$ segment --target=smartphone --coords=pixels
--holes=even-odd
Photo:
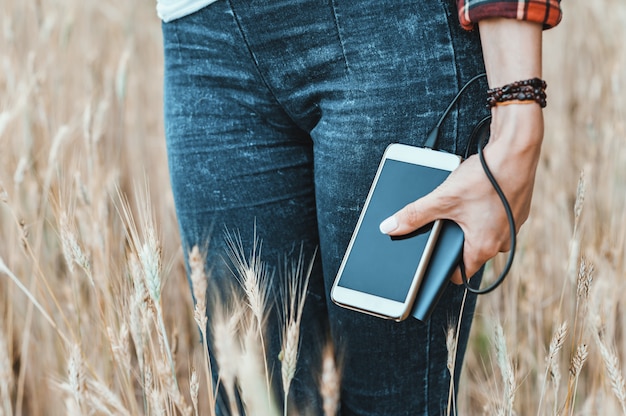
[[[408,204],[433,191],[460,164],[461,158],[453,154],[400,144],[391,144],[385,151],[331,290],[331,298],[338,305],[380,317],[400,321],[410,314],[414,299],[425,271],[441,225],[439,220],[410,234],[399,237],[391,237],[382,233],[378,228],[381,222]]]

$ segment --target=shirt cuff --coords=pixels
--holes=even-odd
[[[560,0],[520,0],[516,1],[506,0],[457,0],[457,4],[459,13],[459,19],[462,27],[467,30],[472,30],[475,24],[483,19],[495,17],[511,18],[512,19],[529,21],[542,24],[544,29],[548,29],[554,27],[561,21],[562,13],[560,6]]]

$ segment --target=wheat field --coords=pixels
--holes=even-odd
[[[196,323],[204,317],[195,312],[183,262],[166,165],[162,121],[162,64],[160,25],[152,2],[109,0],[3,0],[0,29],[0,415],[143,414],[212,414],[212,388],[207,383],[207,358]],[[626,415],[626,301],[626,60],[626,4],[621,0],[563,1],[565,18],[559,27],[544,33],[544,78],[549,82],[545,140],[530,218],[521,230],[516,259],[510,276],[497,292],[480,298],[455,407],[460,414],[545,415]],[[262,331],[251,317],[237,347],[250,375],[233,372],[246,405],[266,409],[252,414],[281,414],[265,393],[262,363],[253,364],[249,339]],[[333,414],[337,380],[333,361],[325,361],[320,389],[330,404],[326,414]],[[504,258],[497,258],[487,266],[487,279],[500,269]],[[297,305],[290,318],[297,322]]]

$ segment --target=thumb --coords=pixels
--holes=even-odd
[[[420,228],[436,220],[437,218],[437,212],[435,200],[433,192],[407,205],[388,218],[381,222],[379,228],[382,233],[392,236],[399,236],[407,234]]]

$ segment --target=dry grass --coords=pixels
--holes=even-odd
[[[59,0],[55,2],[5,0],[0,25],[0,357],[0,415],[129,414],[211,414],[214,387],[207,372],[208,360],[194,321],[193,304],[183,266],[165,160],[161,114],[161,75],[160,28],[151,2]],[[549,86],[545,143],[531,216],[521,232],[518,253],[512,274],[499,291],[480,300],[456,404],[461,415],[500,412],[508,414],[616,414],[625,413],[626,322],[623,315],[626,284],[626,64],[626,4],[619,0],[563,1],[566,16],[561,26],[546,33],[545,74]],[[241,363],[230,375],[247,407],[264,410],[257,414],[280,414],[266,391],[268,382],[263,359],[263,299],[250,278],[263,277],[262,263],[239,256],[239,274],[249,297],[239,306],[246,318],[215,329],[236,334],[232,341]],[[324,358],[320,381],[328,415],[335,410],[340,373],[332,360]],[[286,387],[297,356],[297,301],[284,333],[284,380]],[[196,301],[206,289],[196,285]],[[194,319],[206,319],[199,307]],[[202,263],[194,271],[202,276]],[[306,269],[293,270],[306,277]]]
[[[604,328],[605,340],[622,363],[621,374],[625,373],[626,346],[623,291],[626,287],[626,172],[623,165],[626,161],[626,32],[621,22],[626,16],[626,4],[616,0],[588,2],[574,0],[562,2],[566,17],[559,27],[545,33],[544,76],[548,83],[548,107],[546,111],[546,134],[531,215],[521,232],[518,251],[513,271],[497,296],[485,296],[480,301],[462,382],[459,400],[470,415],[483,412],[483,401],[502,397],[495,387],[502,384],[495,366],[487,329],[496,321],[501,321],[514,364],[519,383],[514,406],[515,412],[522,415],[567,414],[619,414],[622,409],[619,398],[613,393],[613,376],[603,368],[601,351],[594,339],[594,329],[598,324]],[[563,323],[567,325],[568,335],[560,328]]]

